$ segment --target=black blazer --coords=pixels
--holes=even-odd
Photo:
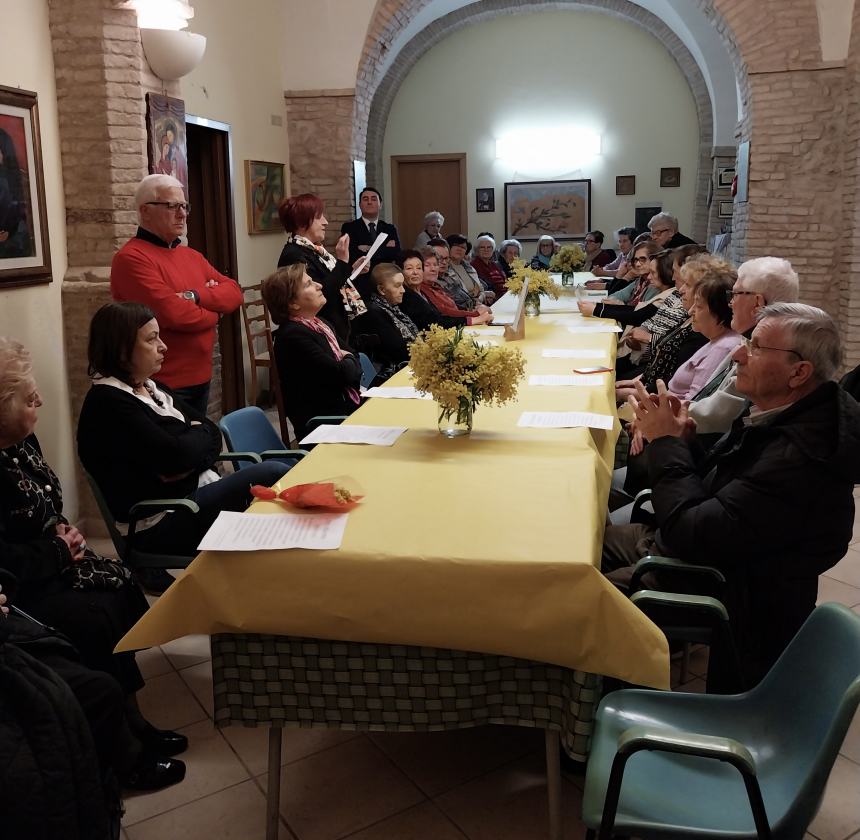
[[[407,288],[404,292],[404,296],[400,306],[401,311],[408,315],[420,330],[428,329],[432,324],[438,324],[446,328],[464,326],[468,323],[466,317],[449,316],[442,313],[427,299],[411,289]]]
[[[348,415],[358,407],[346,395],[347,386],[359,390],[361,377],[361,365],[357,355],[351,354],[338,361],[335,357],[325,336],[297,322],[287,321],[274,331],[274,350],[286,413],[299,440],[306,434],[306,423],[312,417],[318,415]],[[338,341],[342,349],[352,352],[344,342]]]
[[[326,302],[319,314],[333,329],[340,343],[344,345],[350,341],[350,320],[343,303],[341,289],[349,278],[352,268],[346,263],[339,260],[333,269],[329,269],[314,250],[301,246],[293,242],[287,242],[282,250],[278,263],[279,268],[302,261],[306,262],[308,275],[314,280],[321,283]]]
[[[369,246],[373,244],[374,239],[370,235],[368,228],[362,219],[358,218],[352,221],[344,223],[341,228],[341,234],[348,234],[350,238],[349,249],[349,261],[351,265],[366,253],[366,251],[359,251],[358,246],[364,245]],[[384,262],[396,262],[399,257],[401,248],[398,232],[394,225],[378,219],[377,223],[377,234],[384,232],[389,233],[389,240],[394,239],[394,245],[383,244],[371,259],[371,266]]]

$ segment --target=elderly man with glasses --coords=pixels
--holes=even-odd
[[[652,240],[656,242],[662,249],[670,249],[689,244],[696,244],[693,240],[678,231],[678,219],[673,214],[666,212],[660,212],[651,218],[648,225]]]
[[[644,437],[650,442],[649,470],[656,527],[636,524],[606,527],[601,569],[622,588],[629,581],[631,565],[646,554],[658,554],[719,568],[727,578],[723,598],[735,636],[747,684],[758,683],[816,605],[818,576],[843,559],[852,535],[854,516],[853,488],[860,480],[860,405],[833,381],[843,360],[838,328],[831,317],[818,308],[796,303],[778,303],[763,307],[748,341],[733,352],[737,367],[737,391],[751,401],[751,410],[703,457],[686,407],[670,397],[661,382],[654,398],[641,387],[630,402]],[[738,686],[727,680],[721,687],[731,690]]]
[[[146,304],[154,311],[167,349],[158,380],[167,386],[199,415],[206,416],[212,369],[212,356],[219,316],[237,310],[243,299],[241,289],[235,281],[217,271],[199,252],[181,244],[180,238],[186,234],[189,209],[181,182],[169,175],[155,174],[144,177],[136,189],[134,198],[139,220],[138,232],[114,256],[111,267],[111,291],[114,299],[121,302],[132,301]]]

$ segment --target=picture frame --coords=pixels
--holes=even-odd
[[[681,171],[681,167],[665,167],[660,169],[660,188],[675,188],[680,187]]]
[[[734,204],[733,200],[728,199],[726,200],[719,200],[718,205],[718,218],[732,218],[733,214]]]
[[[495,212],[495,192],[494,188],[478,188],[476,191],[476,212],[480,213],[489,212]]]
[[[0,85],[0,151],[2,158],[0,165],[0,269],[0,287],[5,288],[51,282],[52,278],[37,93]]]
[[[146,93],[146,123],[149,173],[154,174],[167,174],[177,178],[182,183],[186,198],[188,194],[187,138],[184,101],[159,94]]]
[[[735,167],[718,167],[717,184],[717,189],[730,189],[736,173]]]
[[[245,178],[248,231],[249,235],[276,233],[282,233],[283,229],[278,212],[278,207],[285,195],[285,164],[276,162],[245,160]]]
[[[591,228],[591,179],[578,179],[572,180],[515,182],[505,182],[505,238],[514,237],[521,241],[536,241],[543,235],[550,235],[557,239],[583,239]]]
[[[621,176],[616,176],[615,183],[615,195],[620,196],[635,195],[636,188],[635,183],[636,179],[634,175],[625,175]]]
[[[648,223],[653,216],[663,211],[662,204],[644,204],[635,206],[634,221],[634,227],[640,231],[648,231]]]

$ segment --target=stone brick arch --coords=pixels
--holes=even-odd
[[[432,22],[402,47],[383,75],[381,69],[393,42],[412,17],[426,5],[426,0],[383,0],[369,29],[359,68],[355,93],[355,117],[353,125],[353,150],[356,156],[366,158],[368,183],[382,183],[382,150],[385,130],[394,99],[402,83],[412,68],[424,54],[465,24],[488,20],[511,12],[511,0],[483,0],[454,11]],[[693,219],[690,234],[699,241],[705,241],[708,231],[708,211],[707,202],[713,146],[713,106],[702,71],[689,51],[675,33],[655,15],[628,0],[538,0],[518,9],[526,13],[553,10],[577,10],[596,11],[632,23],[655,37],[671,55],[687,81],[696,106],[699,126],[699,151]]]

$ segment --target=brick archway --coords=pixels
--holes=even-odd
[[[383,139],[392,104],[402,83],[412,68],[424,54],[466,23],[475,23],[511,13],[510,0],[483,0],[452,12],[432,22],[402,47],[383,75],[381,70],[390,46],[411,18],[426,5],[426,0],[385,0],[377,10],[376,19],[370,26],[357,77],[353,131],[353,149],[355,156],[366,158],[368,183],[382,183]],[[709,226],[707,199],[712,166],[713,140],[713,108],[708,88],[701,70],[691,54],[674,32],[655,15],[627,0],[538,0],[520,10],[529,13],[551,10],[583,10],[600,12],[632,23],[655,37],[672,56],[688,83],[695,103],[699,125],[699,148],[695,200],[691,234],[699,241],[705,241]]]

